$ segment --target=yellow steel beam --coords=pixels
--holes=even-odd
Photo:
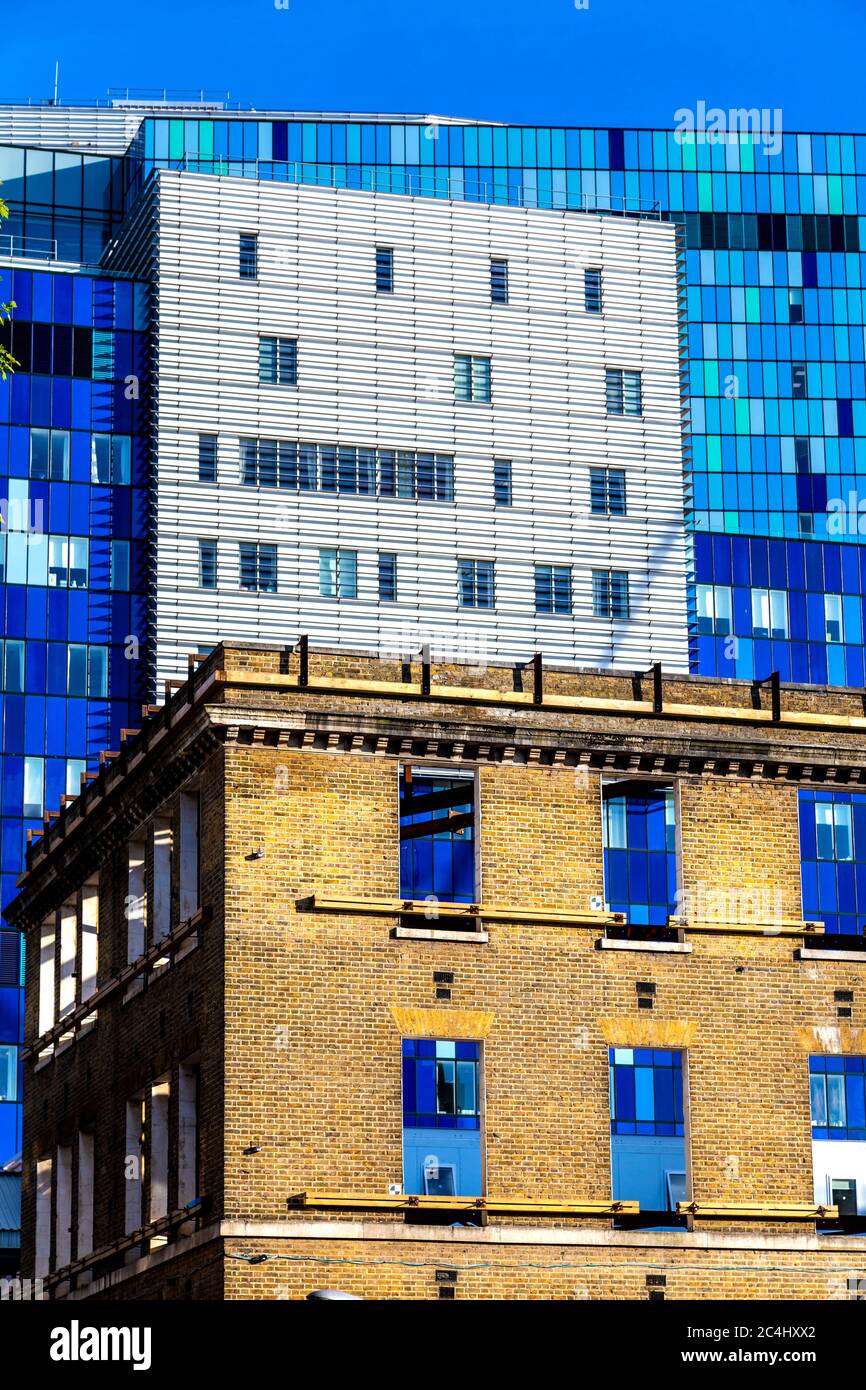
[[[438,917],[474,917],[493,920],[582,925],[596,928],[624,923],[624,914],[600,910],[531,908],[488,906],[481,903],[465,904],[439,901],[434,899],[412,900],[394,898],[366,899],[347,897],[333,897],[316,894],[311,899],[314,910],[344,913],[383,915],[405,914],[429,917],[431,921]]]
[[[669,918],[668,924],[671,928],[683,930],[687,933],[694,932],[755,935],[785,937],[800,937],[804,935],[816,935],[824,933],[824,924],[820,922],[787,920],[759,922],[730,922],[718,920],[687,920],[676,918]]]
[[[414,1210],[447,1211],[469,1210],[499,1213],[515,1213],[549,1215],[601,1216],[639,1213],[639,1202],[630,1200],[564,1201],[519,1197],[506,1199],[468,1196],[434,1197],[423,1195],[407,1195],[387,1196],[315,1191],[303,1191],[290,1196],[287,1200],[289,1208],[399,1211]]]
[[[763,1220],[798,1220],[809,1221],[819,1219],[835,1220],[839,1216],[838,1206],[806,1203],[742,1202],[695,1201],[678,1201],[677,1212],[681,1215],[692,1215],[700,1217]]]

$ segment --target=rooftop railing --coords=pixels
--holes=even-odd
[[[46,260],[56,260],[58,253],[57,240],[53,238],[46,238],[22,236],[11,234],[0,234],[0,256],[21,257],[30,257]]]
[[[659,201],[583,191],[576,201],[563,190],[539,190],[497,181],[477,180],[444,172],[416,172],[406,169],[357,166],[357,174],[348,175],[346,165],[320,164],[256,159],[242,160],[221,156],[204,159],[190,154],[179,159],[151,161],[155,167],[190,172],[386,193],[436,197],[449,200],[499,204],[528,208],[539,208],[661,220],[661,207]]]

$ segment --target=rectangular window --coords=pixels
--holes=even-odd
[[[823,1054],[809,1057],[812,1139],[866,1143],[866,1058],[861,1056]]]
[[[494,579],[494,565],[491,560],[458,560],[458,597],[460,606],[493,609],[495,602]]]
[[[40,933],[38,1031],[40,1036],[53,1027],[56,1015],[55,988],[56,948],[56,914],[52,913],[43,920]]]
[[[25,659],[26,646],[24,640],[16,640],[8,639],[4,642],[0,640],[0,679],[2,679],[2,688],[9,693],[23,693],[24,689]]]
[[[263,383],[296,386],[298,378],[297,352],[298,344],[295,338],[259,337],[259,380]]]
[[[81,894],[81,970],[80,1001],[85,1002],[95,991],[97,986],[98,956],[99,902],[98,877],[94,876],[84,884]]]
[[[198,473],[199,481],[206,482],[217,482],[217,435],[199,434],[198,439]]]
[[[792,365],[792,395],[794,399],[805,399],[807,395],[807,370],[806,363],[802,362],[794,362]]]
[[[397,556],[392,553],[380,553],[378,557],[378,570],[379,600],[385,602],[397,602]]]
[[[771,638],[786,639],[789,635],[788,627],[787,596],[786,591],[757,589],[752,589],[751,594],[753,636],[757,638]]]
[[[602,313],[602,273],[600,268],[586,268],[584,272],[584,303],[585,311],[591,313]]]
[[[28,818],[41,818],[43,814],[44,780],[44,758],[36,756],[26,756],[24,762],[23,817]]]
[[[17,1102],[17,1076],[18,1070],[17,1049],[14,1045],[0,1044],[0,1102]]]
[[[93,433],[91,437],[91,483],[103,485],[129,485],[131,478],[131,437],[126,435],[116,435]]]
[[[79,537],[48,536],[48,587],[86,589],[88,582],[89,544],[87,539]]]
[[[256,234],[239,234],[239,278],[246,280],[257,280],[258,268],[258,240]]]
[[[677,864],[674,787],[640,780],[613,779],[602,783],[603,841],[606,901],[610,911],[625,913],[628,924],[628,935],[665,937],[669,918],[677,912]],[[649,932],[647,928],[664,929]]]
[[[789,323],[794,324],[802,324],[804,320],[804,309],[803,292],[802,288],[792,288],[788,290],[789,313]]]
[[[600,467],[592,467],[590,471],[590,512],[595,515],[626,515],[626,475],[623,469]]]
[[[608,414],[640,416],[642,412],[642,389],[640,372],[609,368],[606,372],[606,408]]]
[[[491,402],[491,358],[486,356],[455,354],[454,361],[454,374],[455,400],[460,401]]]
[[[611,1136],[612,1194],[615,1200],[637,1200],[648,1224],[657,1224],[664,1213],[676,1215],[676,1202],[686,1197],[686,1163],[684,1109],[683,1054],[677,1050],[641,1048],[609,1048],[609,1096]]]
[[[31,429],[30,434],[30,478],[40,480],[69,481],[70,436],[67,430]]]
[[[806,920],[823,921],[827,934],[866,935],[866,793],[802,789],[799,793],[799,829],[803,915]]]
[[[403,1039],[402,1044],[403,1140],[404,1193],[443,1197],[482,1195],[480,1043],[466,1040]]]
[[[837,594],[825,593],[824,598],[825,625],[826,641],[831,644],[843,643],[844,639],[842,596]]]
[[[726,586],[699,584],[696,586],[696,595],[698,630],[700,635],[728,636],[732,629],[732,589]]]
[[[199,543],[199,588],[215,590],[217,586],[217,543],[215,539],[201,539]],[[243,558],[242,560],[242,583],[240,587],[244,587],[243,580]]]
[[[447,902],[473,902],[475,898],[475,781],[473,775],[449,776],[436,771],[402,766],[400,777],[400,894],[404,899],[420,900],[433,896]]]
[[[567,615],[572,612],[572,579],[571,568],[567,566],[545,566],[535,566],[535,610],[537,614],[554,614]]]
[[[496,506],[512,506],[512,464],[510,460],[499,459],[494,461],[494,501]]]
[[[394,293],[394,251],[391,247],[377,246],[375,254],[375,269],[376,289],[377,293]]]
[[[319,551],[319,590],[321,596],[339,599],[357,599],[357,551],[326,548]]]
[[[240,587],[242,591],[276,593],[277,589],[277,550],[276,546],[253,543],[239,543]]]
[[[492,258],[490,262],[490,288],[491,304],[508,304],[508,261],[504,259]]]
[[[58,987],[59,1017],[63,1019],[76,1005],[76,971],[78,926],[77,919],[77,901],[73,898],[63,903],[60,909],[60,949]]]
[[[592,570],[592,587],[593,613],[594,617],[616,620],[626,619],[630,616],[629,584],[627,572],[600,570]]]
[[[377,449],[359,446],[305,443],[277,440],[240,439],[240,479],[244,486],[268,486],[298,490],[348,493],[361,496],[397,497],[425,501],[454,501],[454,456],[424,451]]]

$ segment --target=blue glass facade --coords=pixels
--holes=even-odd
[[[136,727],[144,695],[145,555],[147,528],[147,287],[141,283],[55,269],[25,269],[0,266],[0,301],[15,301],[14,322],[6,338],[19,366],[0,386],[0,490],[3,520],[0,529],[0,881],[3,907],[14,895],[28,829],[42,827],[44,812],[59,808],[61,795],[78,792],[81,773],[97,764],[100,749],[117,746],[121,727]],[[2,930],[0,940],[0,1163],[20,1149],[20,1112],[14,1092],[10,1046],[20,1041],[22,1002],[18,934]]]

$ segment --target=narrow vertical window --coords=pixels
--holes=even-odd
[[[392,553],[380,553],[378,559],[379,599],[384,602],[397,602],[397,556]]]
[[[200,907],[200,799],[197,792],[181,793],[180,800],[180,818],[179,911],[181,923],[194,915]]]
[[[80,1259],[92,1252],[94,1228],[93,1218],[94,1200],[94,1136],[92,1132],[81,1130],[78,1137],[77,1210],[76,1243],[75,1256]]]
[[[133,840],[128,843],[128,881],[126,903],[127,935],[127,962],[131,963],[136,960],[145,952],[145,926],[147,906],[146,891],[146,843],[142,840]]]
[[[199,481],[206,482],[217,482],[217,435],[198,435],[198,473]]]
[[[38,1031],[41,1036],[54,1026],[55,1018],[56,916],[53,912],[42,923],[40,934]]]
[[[499,459],[494,461],[494,501],[496,506],[512,507],[512,464],[510,460]]]
[[[508,260],[493,257],[490,262],[490,286],[491,304],[507,304],[509,299],[508,284]]]
[[[62,1018],[74,1009],[76,1002],[76,983],[78,936],[77,903],[75,899],[70,899],[61,906],[60,913],[59,1005],[59,1017]]]
[[[792,373],[792,397],[795,399],[805,399],[807,395],[807,367],[805,362],[794,362],[791,369]]]
[[[51,1262],[52,1231],[51,1227],[52,1213],[52,1173],[53,1165],[51,1157],[46,1156],[37,1160],[35,1188],[36,1192],[35,1250],[34,1273],[37,1278],[44,1278],[50,1272]]]
[[[377,246],[375,254],[375,277],[377,293],[394,293],[394,251],[392,247]]]
[[[215,590],[217,586],[217,543],[215,539],[204,539],[199,541],[199,587],[203,589]]]
[[[169,1207],[169,1121],[170,1087],[168,1080],[164,1078],[150,1086],[149,1099],[150,1159],[148,1193],[148,1220],[153,1221],[167,1214]]]
[[[44,780],[44,759],[36,756],[26,756],[24,760],[24,775],[23,816],[31,818],[41,818],[43,814]]]
[[[239,234],[239,278],[246,280],[257,280],[258,268],[258,242],[256,234]]]
[[[584,272],[584,307],[586,312],[600,314],[602,310],[602,273],[600,268],[586,268]]]
[[[789,324],[802,324],[804,320],[804,307],[803,292],[802,288],[792,288],[788,290],[789,313]]]
[[[55,1254],[54,1265],[56,1269],[64,1268],[71,1260],[72,1216],[72,1148],[67,1145],[60,1145],[56,1152],[55,1179],[56,1190],[55,1197]]]
[[[123,540],[111,540],[110,587],[114,590],[127,592],[130,588],[130,542]],[[86,583],[86,570],[83,584],[76,587],[83,587]],[[74,586],[70,575],[70,587]]]
[[[592,515],[625,515],[627,510],[626,503],[626,483],[625,470],[605,467],[592,467],[590,471],[590,510]]]
[[[153,906],[152,929],[154,941],[158,941],[170,933],[171,927],[172,832],[172,824],[170,819],[162,817],[155,820],[153,826]]]
[[[145,1133],[144,1094],[139,1093],[129,1098],[126,1104],[125,1133],[125,1150],[123,1168],[123,1177],[125,1233],[129,1234],[139,1229],[143,1223],[143,1168]]]
[[[99,905],[98,878],[94,877],[86,882],[81,891],[81,968],[80,999],[83,1003],[95,992],[97,985],[98,961],[98,927]]]
[[[199,1067],[194,1061],[188,1061],[180,1064],[178,1082],[178,1158],[177,1191],[178,1206],[183,1207],[200,1196],[198,1135],[199,1127]]]

